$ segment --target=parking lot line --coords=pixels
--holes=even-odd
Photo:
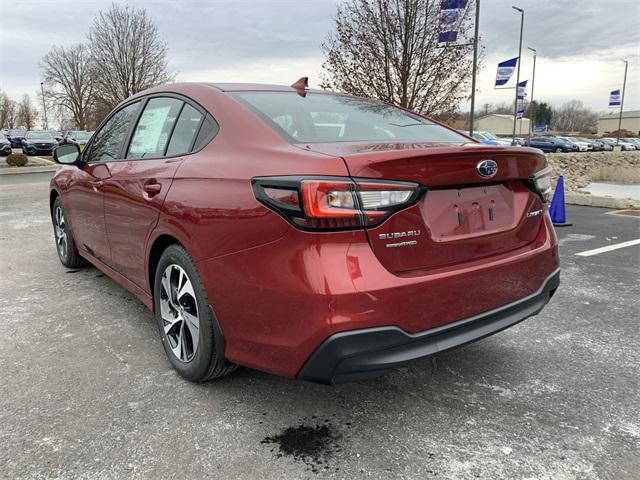
[[[618,249],[640,244],[640,239],[635,239],[637,240],[632,240],[599,248],[577,253],[576,255],[585,257],[599,254]]]

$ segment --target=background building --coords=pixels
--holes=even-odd
[[[501,114],[490,114],[477,119],[475,130],[480,131],[487,131],[495,135],[506,136],[511,136],[513,133],[513,115]],[[516,136],[528,135],[530,128],[530,121],[528,118],[517,120],[516,129]]]
[[[632,132],[636,135],[640,135],[640,110],[632,111],[623,112],[621,128]],[[618,129],[619,117],[619,113],[612,112],[608,115],[600,117],[598,120],[598,135],[604,135],[610,132],[616,131]]]

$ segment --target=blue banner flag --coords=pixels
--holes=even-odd
[[[496,77],[495,86],[501,86],[507,83],[513,74],[517,65],[518,57],[517,57],[504,61],[498,64]]]
[[[458,35],[458,30],[463,17],[464,10],[467,6],[468,0],[443,0],[441,4],[440,15],[440,30],[438,38],[438,43],[453,43],[457,41]]]
[[[517,88],[518,92],[517,96],[518,100],[524,100],[526,95],[525,91],[528,80],[526,80],[519,83]]]
[[[441,4],[441,10],[463,9],[466,8],[467,4],[468,4],[468,0],[443,0]]]
[[[524,110],[518,110],[517,113],[516,118],[519,119],[523,119],[524,115]]]
[[[540,124],[538,125],[534,125],[533,130],[536,133],[543,133],[547,131],[548,129],[548,125],[546,124]]]
[[[457,41],[457,36],[458,32],[456,31],[448,31],[444,32],[440,32],[439,35],[438,39],[438,43],[452,43]]]
[[[620,90],[615,90],[610,92],[609,103],[609,107],[619,107],[621,104],[621,99]]]

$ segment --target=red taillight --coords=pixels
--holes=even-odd
[[[374,226],[382,222],[391,214],[416,202],[426,189],[415,183],[383,181],[364,179],[354,179],[338,177],[261,177],[252,180],[256,199],[282,215],[295,225],[304,229],[322,230],[350,229]]]
[[[531,177],[525,181],[525,183],[529,189],[540,196],[541,200],[545,203],[549,201],[551,197],[551,191],[552,193],[551,185],[552,167],[547,164],[544,168],[538,171]]]

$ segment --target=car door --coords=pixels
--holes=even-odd
[[[148,99],[131,134],[128,148],[122,159],[109,165],[110,174],[103,187],[105,198],[105,222],[111,253],[111,263],[114,269],[142,288],[148,289],[146,269],[146,247],[150,236],[157,223],[162,206],[175,174],[185,155],[189,153],[204,117],[203,112],[178,97],[159,96]]]
[[[538,139],[536,146],[536,148],[538,148],[544,151],[545,152],[549,152],[553,150],[553,145],[549,140],[545,139]]]
[[[110,264],[110,251],[107,239],[104,214],[104,196],[101,189],[110,175],[108,165],[118,156],[130,125],[141,102],[136,102],[126,106],[115,113],[104,124],[96,134],[90,147],[83,158],[86,163],[78,168],[66,186],[64,198],[66,199],[65,210],[76,242],[79,247],[106,264]]]

